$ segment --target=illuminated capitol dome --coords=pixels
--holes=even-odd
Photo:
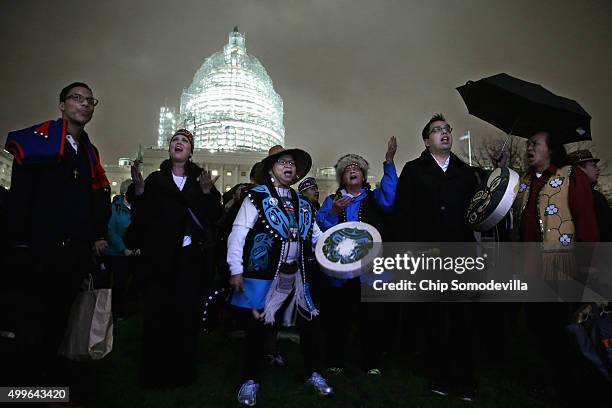
[[[192,160],[219,178],[215,185],[222,192],[229,191],[233,185],[250,181],[249,174],[253,165],[267,156],[268,149],[275,145],[285,145],[285,132],[283,122],[283,101],[274,89],[271,79],[258,59],[246,52],[245,37],[236,27],[229,35],[229,41],[220,52],[216,52],[206,59],[195,74],[192,83],[181,93],[179,110],[171,106],[161,106],[156,146],[140,149],[136,159],[141,162],[141,168],[145,176],[159,169],[160,163],[168,158],[168,142],[174,131],[180,128],[186,128],[193,132],[196,140]],[[106,165],[105,169],[114,194],[118,194],[122,181],[130,178],[131,158],[121,159],[118,165]],[[330,168],[312,169],[311,174],[316,177],[322,198],[336,190],[335,170]]]
[[[195,74],[192,83],[183,90],[180,101],[180,111],[178,115],[171,107],[162,107],[160,113],[158,148],[167,148],[169,138],[177,127],[185,127],[195,134],[195,148],[211,151],[240,152],[266,152],[272,146],[279,144],[284,145],[283,102],[280,96],[275,92],[271,79],[258,59],[246,52],[245,37],[236,27],[229,35],[229,42],[224,47],[223,51],[217,52],[208,57]]]

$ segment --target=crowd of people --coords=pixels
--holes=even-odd
[[[169,140],[168,159],[144,179],[137,162],[132,168],[131,179],[121,185],[120,195],[111,201],[109,185],[96,148],[85,130],[98,102],[88,84],[75,82],[62,89],[58,98],[62,118],[10,133],[5,147],[15,156],[10,191],[2,194],[2,217],[8,228],[3,240],[3,288],[12,292],[12,314],[2,318],[12,322],[20,365],[8,381],[17,385],[73,385],[75,398],[79,396],[83,365],[65,360],[56,353],[66,330],[70,307],[86,276],[93,275],[101,286],[113,287],[113,312],[117,321],[129,315],[127,301],[132,287],[139,286],[144,307],[140,380],[143,387],[154,388],[194,384],[197,374],[197,349],[202,295],[220,280],[228,287],[227,306],[245,335],[241,384],[237,384],[237,401],[244,406],[256,405],[263,363],[285,364],[275,345],[280,328],[297,326],[306,383],[323,398],[334,393],[333,378],[343,374],[350,342],[356,338],[361,346],[361,366],[368,377],[383,377],[383,342],[400,305],[361,302],[360,289],[364,276],[348,279],[331,278],[319,269],[313,250],[323,232],[346,221],[361,221],[376,227],[385,242],[473,242],[476,235],[464,219],[469,203],[485,171],[468,165],[452,152],[453,128],[441,113],[429,118],[421,132],[424,149],[419,157],[405,164],[398,177],[395,161],[397,138],[389,138],[382,166],[384,173],[375,189],[368,182],[369,162],[354,152],[340,156],[335,166],[338,189],[321,200],[315,178],[307,177],[313,161],[309,153],[300,148],[271,147],[268,156],[251,168],[251,183],[239,184],[223,195],[215,188],[216,177],[193,162],[194,136],[186,129],[178,129]],[[522,180],[505,236],[519,242],[557,243],[567,239],[577,242],[611,241],[612,209],[602,194],[594,189],[599,175],[598,160],[586,149],[569,155],[544,123],[541,130],[528,139],[526,152],[529,169]],[[476,399],[476,320],[487,313],[485,304],[440,302],[402,305],[426,338],[426,358],[431,392],[444,397],[455,391],[465,402]],[[554,376],[562,377],[559,341],[552,347],[548,338],[562,332],[571,312],[566,305],[529,304],[535,334]],[[561,258],[542,259],[541,277],[553,279]],[[511,304],[496,308],[505,320],[517,309]],[[568,377],[554,380],[561,393],[568,385]],[[503,151],[494,161],[504,167],[507,157]],[[553,204],[559,217],[548,217]]]

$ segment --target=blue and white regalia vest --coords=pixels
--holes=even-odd
[[[293,214],[287,212],[276,190],[272,191],[267,185],[260,185],[250,190],[246,198],[250,200],[257,210],[259,217],[247,236],[243,253],[244,278],[272,280],[281,261],[282,243],[286,241],[300,241],[299,261],[300,267],[304,268],[303,257],[304,253],[310,253],[311,247],[312,232],[314,223],[314,211],[308,200],[291,189],[291,200],[294,210]]]

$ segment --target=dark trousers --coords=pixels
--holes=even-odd
[[[475,388],[476,382],[474,375],[475,359],[474,349],[475,345],[474,330],[474,305],[469,303],[441,303],[428,303],[426,364],[429,368],[429,377],[432,382],[452,386]]]
[[[521,303],[515,303],[494,302],[490,303],[473,303],[472,310],[476,313],[475,317],[479,324],[475,328],[478,339],[479,351],[478,353],[481,357],[489,362],[500,363],[504,362],[508,357],[509,339],[516,339],[518,334],[519,314],[521,307]]]
[[[540,386],[553,385],[559,396],[566,398],[571,397],[571,392],[575,389],[572,377],[576,369],[576,351],[572,348],[569,336],[564,327],[569,324],[571,315],[580,305],[575,303],[526,303],[525,307],[527,327],[534,337],[546,367],[544,378],[530,379]]]
[[[266,330],[264,344],[264,354],[268,355],[272,355],[278,352],[278,348],[277,348],[279,328],[277,326],[273,326],[268,330]]]
[[[326,287],[323,292],[321,310],[321,315],[325,332],[325,349],[326,363],[331,367],[344,367],[352,327],[356,323],[361,346],[361,364],[363,369],[380,368],[380,362],[382,354],[384,335],[386,331],[386,305],[379,303],[361,303],[361,283],[359,278],[355,278],[338,287]]]
[[[271,335],[270,333],[276,330],[273,326],[264,325],[262,321],[255,319],[251,309],[237,308],[246,333],[244,353],[244,366],[243,381],[252,380],[259,382],[260,372],[264,353],[266,338]],[[321,354],[320,337],[319,319],[316,317],[311,320],[306,320],[298,313],[296,324],[300,337],[300,347],[303,359],[304,369],[304,377],[307,378],[315,371],[320,372],[320,358]]]
[[[16,304],[14,309],[15,319],[16,364],[10,380],[12,385],[47,386],[71,386],[71,395],[85,392],[87,378],[83,374],[84,365],[71,362],[58,355],[58,349],[63,339],[66,330],[71,305],[80,289],[84,278],[90,273],[95,273],[91,244],[74,242],[65,246],[58,246],[49,250],[43,255],[30,255],[30,262],[19,265],[10,265],[12,273],[20,275],[14,282]]]
[[[107,275],[107,282],[105,286],[106,287],[112,288],[112,310],[114,318],[126,316],[126,309],[127,297],[130,284],[132,281],[132,267],[131,257],[125,256],[109,256],[104,258]]]
[[[191,384],[196,381],[197,367],[198,314],[200,298],[203,292],[201,285],[204,269],[203,254],[200,247],[194,244],[179,250],[172,268],[166,271],[155,270],[146,282],[144,296],[144,318],[141,372],[141,383],[147,387],[172,387]]]

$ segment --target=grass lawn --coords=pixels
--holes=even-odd
[[[465,403],[455,396],[441,397],[433,396],[428,391],[427,382],[414,356],[402,354],[387,354],[382,365],[383,376],[371,379],[355,366],[349,366],[341,376],[327,377],[336,392],[334,396],[326,398],[320,397],[302,383],[299,346],[290,340],[282,339],[279,343],[279,349],[288,363],[288,367],[265,367],[256,406],[269,407],[512,407],[541,407],[558,406],[546,401],[545,394],[533,394],[529,392],[519,367],[511,363],[479,366],[477,373],[479,385],[476,403]],[[194,386],[165,390],[142,390],[137,383],[141,326],[142,322],[137,316],[118,323],[115,327],[114,351],[103,360],[93,363],[93,380],[95,384],[92,407],[199,407],[226,407],[237,406],[236,395],[240,384],[242,344],[243,338],[233,339],[226,336],[219,330],[200,338],[200,358],[198,382]],[[537,363],[538,355],[525,355],[525,350],[513,352],[508,361],[527,358],[532,359]]]

